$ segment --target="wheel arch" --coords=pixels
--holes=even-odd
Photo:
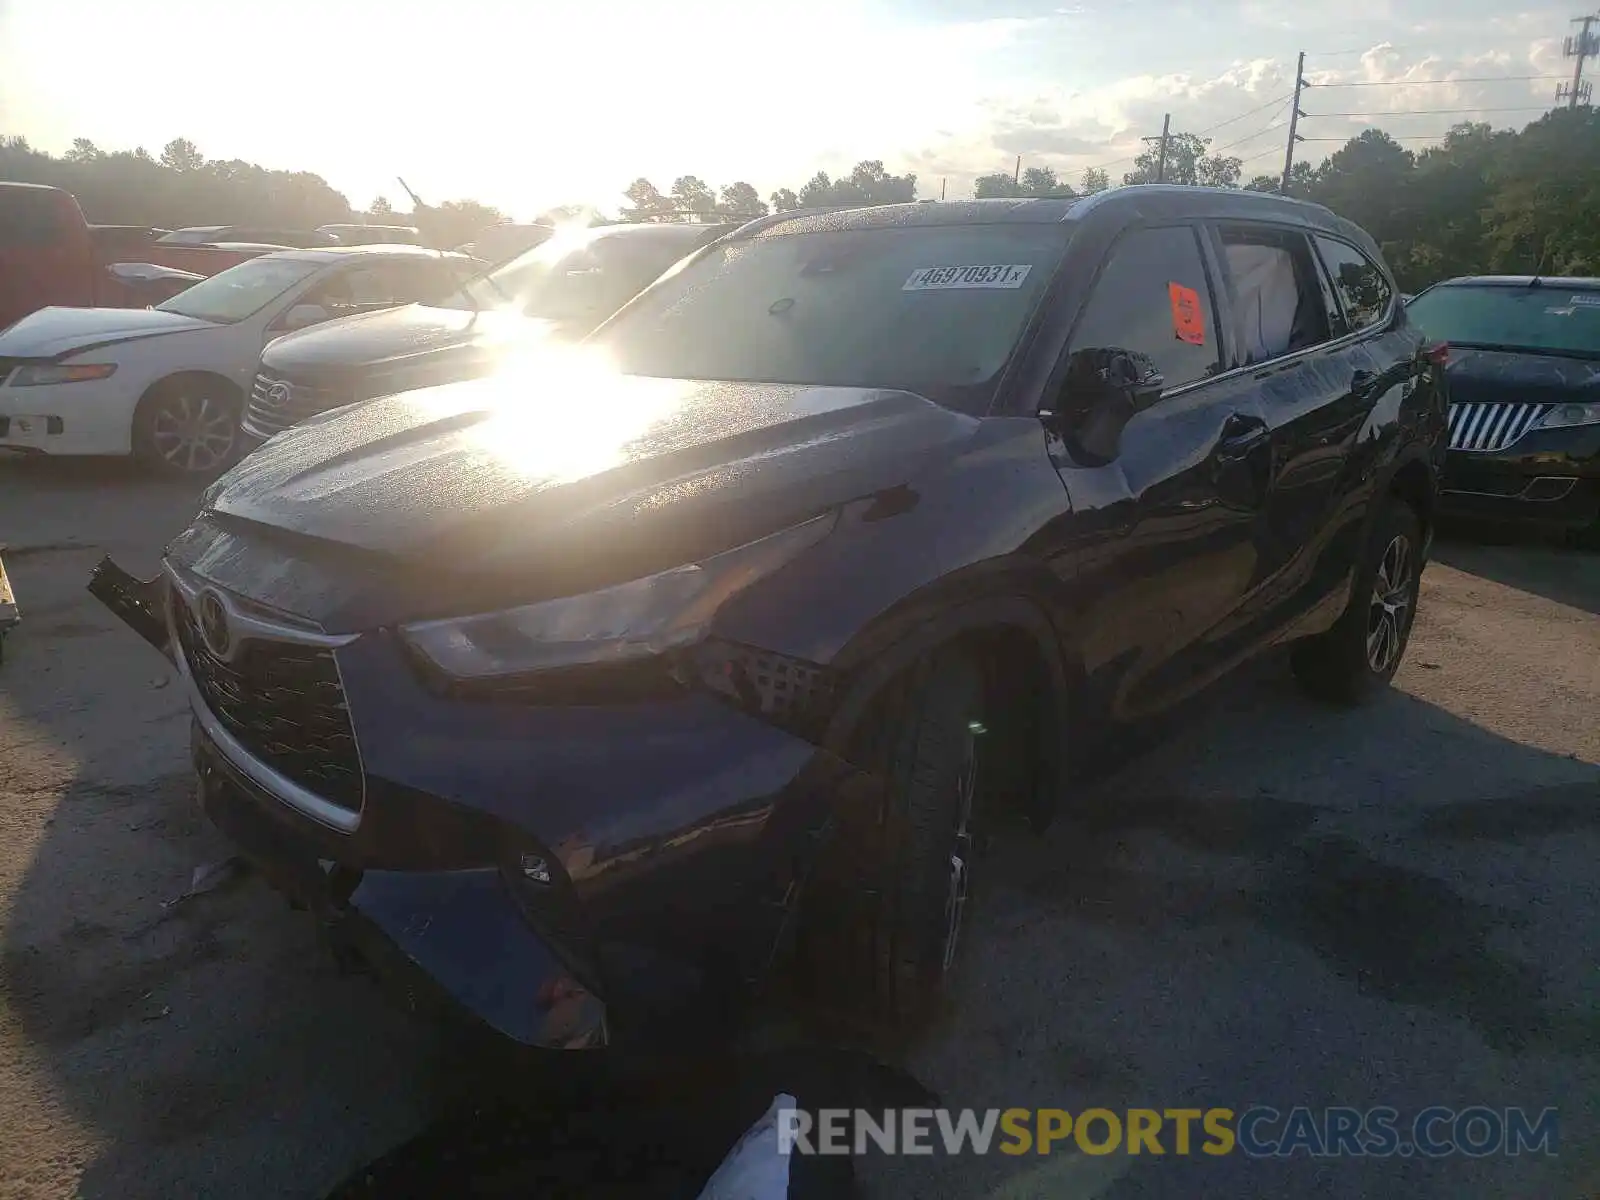
[[[1048,824],[1067,776],[1062,740],[1079,677],[1044,606],[1024,595],[973,596],[957,600],[929,596],[903,604],[851,641],[832,665],[843,686],[831,711],[822,740],[826,748],[850,760],[854,754],[858,735],[898,679],[936,654],[959,648],[975,656],[984,675],[986,706],[993,704],[1018,722],[1021,736],[1036,739],[1032,746],[1023,745],[1023,760],[1037,767],[1028,780],[1012,779],[1017,789],[1012,797],[1036,828]]]

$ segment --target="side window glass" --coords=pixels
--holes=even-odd
[[[1316,240],[1319,252],[1341,300],[1350,332],[1357,332],[1371,327],[1381,321],[1389,307],[1392,291],[1381,269],[1353,247],[1335,240],[1319,236]]]
[[[1326,294],[1306,239],[1301,234],[1264,228],[1222,227],[1221,234],[1228,269],[1242,365],[1260,363],[1326,342],[1331,337]]]
[[[1196,231],[1188,226],[1137,230],[1118,239],[1074,331],[1070,349],[1124,349],[1147,355],[1162,373],[1166,391],[1215,375],[1220,370],[1215,310]]]

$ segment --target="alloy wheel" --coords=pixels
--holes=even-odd
[[[1386,547],[1376,572],[1370,604],[1367,637],[1368,664],[1373,672],[1381,675],[1388,671],[1399,657],[1412,606],[1413,558],[1409,537],[1397,533]]]
[[[236,435],[235,418],[231,406],[211,397],[190,395],[186,393],[167,398],[155,412],[151,428],[151,440],[157,452],[168,465],[183,473],[210,473],[225,465],[234,445]]]

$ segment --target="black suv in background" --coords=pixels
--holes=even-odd
[[[1074,801],[1072,768],[1107,732],[1165,710],[1266,648],[1293,642],[1293,670],[1316,695],[1353,702],[1387,686],[1407,645],[1430,541],[1445,424],[1437,371],[1368,235],[1322,207],[1251,192],[1146,186],[1086,198],[913,204],[754,221],[656,282],[585,341],[523,371],[386,398],[288,430],[217,482],[149,585],[103,563],[90,588],[176,661],[195,715],[194,754],[205,811],[273,881],[317,912],[330,931],[434,987],[507,1037],[536,1046],[586,1046],[685,1031],[671,1013],[706,1015],[798,954],[805,977],[896,1020],[919,1015],[952,966],[984,831],[1007,806],[1041,823]]]
[[[1600,278],[1463,277],[1439,283],[1416,296],[1407,308],[1411,321],[1448,346],[1449,451],[1440,506],[1450,514],[1494,520],[1509,519],[1571,529],[1600,531]]]
[[[505,357],[549,337],[573,341],[587,333],[679,260],[738,226],[731,224],[663,224],[596,227],[558,236],[472,281],[436,305],[415,305],[280,337],[266,346],[241,428],[249,447],[307,417],[360,400],[428,385],[467,379],[493,370]]]

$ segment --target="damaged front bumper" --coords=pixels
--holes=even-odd
[[[353,952],[376,969],[413,1008],[446,1007],[523,1046],[566,1049],[678,1039],[720,1026],[729,1002],[763,983],[792,929],[799,896],[838,806],[868,803],[878,782],[794,733],[703,691],[616,705],[485,704],[431,691],[382,631],[337,641],[338,688],[359,752],[359,800],[329,819],[254,751],[229,711],[238,696],[218,690],[217,667],[195,640],[193,582],[178,568],[151,582],[140,581],[107,560],[95,569],[89,590],[175,665],[195,715],[194,758],[204,811],[273,886],[316,916],[333,949]],[[293,725],[272,738],[294,740]]]
[[[340,959],[355,958],[373,970],[407,1009],[427,1015],[463,1016],[521,1044],[542,1049],[597,1049],[608,1043],[605,1005],[527,924],[503,874],[492,867],[428,871],[356,869],[321,855],[337,851],[336,845],[318,846],[282,817],[283,807],[234,767],[196,722],[192,745],[201,805],[206,815],[274,889],[314,915],[329,946]]]

